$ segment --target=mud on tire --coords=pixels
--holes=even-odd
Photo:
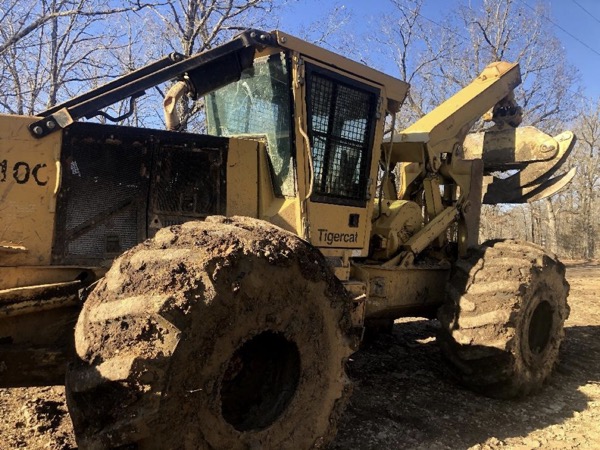
[[[458,262],[448,286],[448,300],[438,313],[441,329],[438,338],[443,353],[451,363],[459,380],[468,387],[485,395],[500,398],[510,398],[523,396],[538,390],[551,373],[557,362],[560,345],[564,335],[563,325],[569,314],[567,299],[569,288],[565,278],[565,267],[556,258],[534,244],[515,241],[490,241],[475,250],[470,258]]]
[[[255,219],[214,217],[204,222],[194,222],[161,230],[154,239],[137,246],[116,260],[104,279],[87,300],[76,327],[77,362],[71,366],[67,375],[67,398],[79,446],[83,449],[105,449],[136,444],[131,448],[164,449],[310,448],[328,442],[334,435],[336,422],[349,391],[343,363],[351,351],[346,334],[350,329],[349,300],[343,287],[327,268],[322,255],[294,235]]]

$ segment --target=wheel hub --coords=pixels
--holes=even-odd
[[[223,418],[238,431],[262,430],[266,428],[276,421],[286,409],[296,391],[300,375],[300,355],[296,344],[285,338],[283,334],[269,331],[265,331],[246,342],[235,352],[228,364],[221,388],[221,402]]]
[[[531,317],[528,333],[529,350],[535,355],[541,354],[547,347],[550,340],[551,332],[553,324],[553,311],[549,301],[542,301],[536,307]]]

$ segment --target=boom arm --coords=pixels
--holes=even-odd
[[[423,199],[427,217],[423,228],[402,245],[402,251],[383,265],[388,266],[411,264],[412,258],[437,240],[441,244],[450,225],[458,220],[458,241],[460,253],[464,255],[469,246],[477,244],[481,203],[517,203],[536,200],[554,194],[568,183],[574,175],[574,171],[552,177],[565,161],[574,144],[574,135],[569,131],[553,138],[532,127],[516,128],[521,120],[521,111],[514,101],[513,90],[521,82],[518,64],[498,62],[490,65],[470,84],[431,112],[400,133],[390,142],[383,145],[387,169],[400,163],[402,188],[397,197],[404,200]],[[466,138],[472,125],[483,116],[496,124],[477,137]],[[507,177],[495,177],[494,171],[510,171],[517,172]],[[456,185],[460,188],[457,199]]]
[[[429,113],[397,135],[395,140],[392,144],[392,161],[406,161],[404,153],[408,152],[420,154],[424,150],[430,170],[437,173],[441,165],[441,155],[445,153],[452,153],[456,145],[461,145],[473,124],[489,110],[512,93],[513,89],[521,83],[519,68],[518,64],[500,62],[491,64],[471,83]]]
[[[403,175],[404,196],[410,183],[426,173],[435,174],[442,170],[447,174],[451,172],[457,173],[451,166],[459,166],[459,161],[483,160],[483,173],[488,175],[485,182],[483,202],[492,204],[499,203],[519,203],[536,200],[554,194],[568,183],[574,176],[573,171],[551,178],[562,165],[576,142],[573,133],[567,131],[554,138],[532,127],[516,128],[521,118],[520,108],[514,103],[512,91],[521,82],[518,64],[499,62],[490,65],[469,85],[428,114],[397,135],[393,142],[384,144],[387,154],[391,154],[390,163],[416,163],[411,166],[405,166]],[[489,118],[497,124],[484,132],[473,135],[468,134],[471,126],[491,108],[493,112]],[[464,195],[468,194],[469,188],[466,178],[456,180],[461,187]],[[495,177],[492,172],[516,170],[510,177]]]
[[[144,94],[145,90],[176,78],[183,79],[188,85],[189,92],[196,98],[239,79],[242,71],[253,64],[255,50],[274,45],[271,34],[253,30],[249,30],[240,34],[235,38],[225,44],[203,53],[188,58],[176,53],[123,76],[107,84],[40,113],[41,119],[34,122],[28,128],[34,137],[41,138],[59,129],[64,128],[81,118],[90,118],[99,114],[101,109],[127,98],[134,99]]]

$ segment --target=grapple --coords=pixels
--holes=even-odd
[[[484,164],[483,203],[487,204],[532,202],[555,194],[569,183],[575,175],[575,169],[556,175],[572,150],[576,140],[573,132],[567,131],[553,137],[531,126],[515,128],[508,126],[501,129],[493,127],[484,132],[468,134],[463,144],[464,159],[482,159]]]

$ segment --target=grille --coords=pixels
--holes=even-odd
[[[376,97],[373,93],[346,84],[342,82],[312,71],[309,78],[309,104],[311,117],[310,126],[314,171],[314,192],[317,201],[319,196],[352,200],[364,201],[366,196],[373,114]]]
[[[155,221],[162,227],[225,212],[225,167],[227,139],[163,131],[94,124],[75,123],[65,132],[61,154],[62,184],[57,203],[56,227],[53,260],[58,264],[96,265],[112,258],[147,238],[156,228],[149,230],[148,220]]]
[[[159,218],[159,223],[163,226],[179,224],[189,220],[202,219],[209,215],[225,213],[225,166],[222,160],[222,154],[219,149],[201,148],[184,149],[173,146],[163,146],[160,150],[153,170],[155,182],[152,188],[152,198],[150,216]]]
[[[150,157],[147,145],[138,139],[115,134],[116,127],[105,127],[94,124],[73,124],[65,134],[61,158],[63,172],[62,185],[57,204],[57,222],[54,251],[54,262],[65,264],[91,264],[116,255],[145,238],[145,214],[148,182],[147,173],[150,166]]]

